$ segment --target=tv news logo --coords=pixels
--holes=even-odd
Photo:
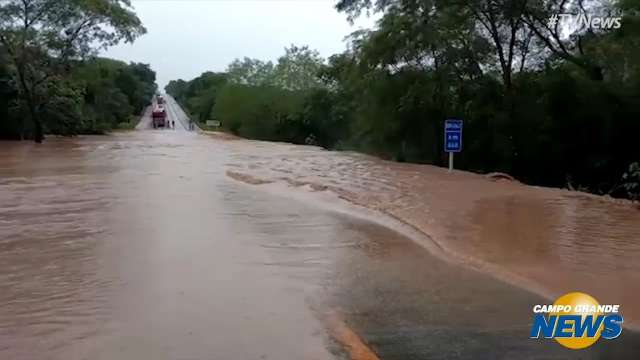
[[[622,17],[602,16],[595,16],[584,14],[580,14],[576,15],[572,14],[560,13],[562,14],[554,14],[549,17],[548,22],[549,27],[553,28],[562,21],[567,22],[571,25],[575,26],[579,29],[593,29],[608,30],[621,28],[622,24]]]
[[[600,305],[596,299],[587,294],[578,292],[571,292],[560,297],[551,305],[534,305],[533,310],[534,316],[530,334],[530,338],[537,339],[546,338],[555,340],[562,345],[571,349],[581,349],[589,347],[601,338],[609,340],[619,337],[622,332],[623,317],[620,313],[620,305]]]

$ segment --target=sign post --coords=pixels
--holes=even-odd
[[[454,153],[461,151],[462,147],[462,130],[463,124],[462,120],[452,119],[445,120],[444,133],[445,138],[444,144],[445,152],[449,152],[449,171],[452,172],[454,165]]]

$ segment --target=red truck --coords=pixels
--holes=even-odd
[[[153,110],[152,115],[152,120],[154,129],[161,128],[165,128],[167,124],[167,122],[166,118],[167,118],[165,109],[162,107],[158,106]]]

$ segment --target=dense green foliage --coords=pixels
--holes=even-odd
[[[137,122],[138,117],[151,102],[151,100],[157,89],[155,82],[155,73],[147,64],[134,63],[128,64],[115,60],[98,58],[90,61],[86,61],[75,69],[71,77],[75,85],[83,93],[82,104],[83,111],[81,118],[78,119],[83,126],[79,131],[86,132],[103,131],[107,129],[127,127],[126,123]]]
[[[177,101],[183,105],[190,114],[197,120],[203,122],[209,119],[219,90],[227,83],[227,75],[210,72],[206,72],[189,82],[186,82],[182,80],[172,81],[166,86],[165,90],[174,97]]]
[[[45,133],[64,135],[87,134],[98,134],[115,128],[129,128],[138,121],[138,117],[149,103],[156,91],[155,72],[145,64],[134,63],[128,64],[115,60],[103,58],[97,58],[75,63],[63,80],[50,84],[47,88],[47,102],[37,109]],[[19,91],[0,67],[0,82],[0,113],[2,117],[0,124],[0,138],[9,139],[34,138],[34,124],[25,120],[29,118],[28,110],[24,108],[18,95]]]
[[[585,189],[593,192],[632,197],[638,195],[636,162],[640,159],[640,145],[636,138],[640,133],[640,22],[638,1],[627,0],[613,3],[595,0],[572,2],[548,0],[482,0],[460,1],[417,0],[341,0],[336,7],[354,17],[366,10],[382,12],[376,29],[353,33],[348,51],[332,56],[326,63],[308,48],[291,47],[276,64],[253,59],[237,60],[229,66],[225,81],[204,81],[214,74],[206,73],[192,81],[175,80],[165,89],[201,119],[217,117],[228,131],[253,138],[317,144],[329,148],[354,148],[397,160],[445,165],[446,157],[443,148],[443,121],[448,118],[464,119],[464,150],[457,158],[457,167],[479,172],[504,171],[529,183]],[[603,16],[621,14],[623,27],[610,29],[587,27],[548,26],[547,19],[554,13],[578,13]],[[199,99],[206,94],[208,101],[204,107]]]
[[[232,62],[225,73],[206,72],[191,81],[177,80],[171,81],[165,88],[166,92],[175,97],[197,121],[203,122],[209,119],[222,120],[224,127],[234,133],[251,138],[270,140],[282,140],[296,142],[304,142],[310,135],[315,133],[308,123],[301,117],[308,97],[316,91],[325,90],[318,74],[323,65],[323,60],[317,52],[305,47],[292,46],[285,49],[285,53],[276,64],[248,58]]]
[[[0,113],[9,114],[1,119],[0,137],[32,138],[37,142],[42,142],[45,132],[65,134],[101,131],[123,121],[141,108],[147,100],[155,78],[146,65],[136,64],[129,65],[113,63],[103,60],[95,60],[83,65],[82,60],[95,56],[98,50],[122,41],[131,42],[146,31],[131,9],[129,0],[5,0],[0,3],[0,72],[1,90]]]

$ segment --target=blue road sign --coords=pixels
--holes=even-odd
[[[462,148],[462,130],[463,124],[462,120],[449,119],[445,121],[444,133],[445,137],[445,152],[460,152]]]

